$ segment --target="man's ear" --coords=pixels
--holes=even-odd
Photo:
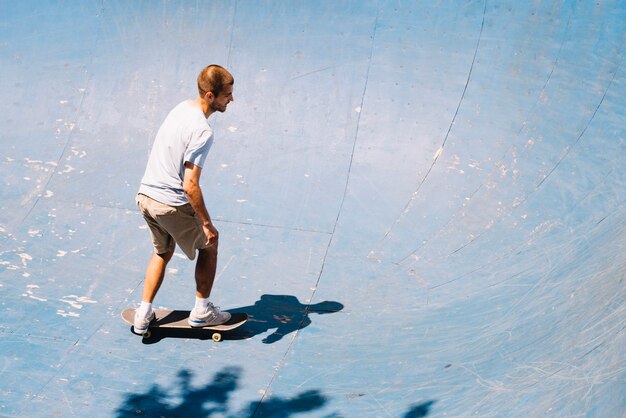
[[[211,103],[214,99],[215,98],[212,92],[210,91],[205,93],[204,98],[208,103]]]

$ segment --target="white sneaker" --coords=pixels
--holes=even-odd
[[[220,325],[226,322],[231,318],[231,314],[227,312],[221,312],[219,307],[214,306],[210,301],[208,306],[204,312],[198,310],[194,308],[190,313],[189,317],[188,322],[191,327],[204,327],[209,326]]]
[[[155,315],[152,310],[146,315],[141,314],[138,309],[135,314],[134,323],[134,332],[139,335],[144,335],[148,331],[150,323],[155,319]]]

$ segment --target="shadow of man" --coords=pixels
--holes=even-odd
[[[322,314],[335,313],[341,311],[344,307],[341,303],[332,301],[325,301],[315,304],[301,304],[296,297],[289,295],[262,295],[260,299],[253,305],[235,309],[231,311],[248,313],[249,319],[245,326],[248,332],[253,335],[258,335],[274,329],[274,332],[263,339],[262,342],[266,344],[275,343],[290,333],[304,328],[311,324],[311,320],[309,316],[312,313]]]

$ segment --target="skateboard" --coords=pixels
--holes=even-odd
[[[147,332],[142,337],[146,339],[151,337],[151,330],[157,328],[190,329],[213,331],[212,340],[218,342],[222,340],[222,332],[232,330],[244,324],[249,319],[246,313],[232,313],[230,319],[225,323],[220,325],[201,327],[191,327],[188,323],[189,311],[176,310],[154,309],[155,319],[150,324]],[[132,326],[134,322],[135,308],[129,308],[122,311],[121,316],[126,323]]]

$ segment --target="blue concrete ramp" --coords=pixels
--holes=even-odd
[[[473,1],[389,2],[111,1],[72,2],[0,1],[0,299],[0,417],[546,417],[622,417],[626,407],[626,169],[626,4],[622,1]],[[149,234],[133,202],[157,128],[174,104],[196,95],[195,76],[209,63],[225,64],[235,76],[235,101],[226,113],[210,117],[216,138],[202,176],[204,195],[220,232],[220,258],[213,298],[222,308],[251,314],[250,323],[218,344],[202,333],[168,333],[143,342],[120,320],[120,311],[139,302],[145,265],[151,253]],[[177,252],[155,305],[186,310],[194,303],[193,264]]]

